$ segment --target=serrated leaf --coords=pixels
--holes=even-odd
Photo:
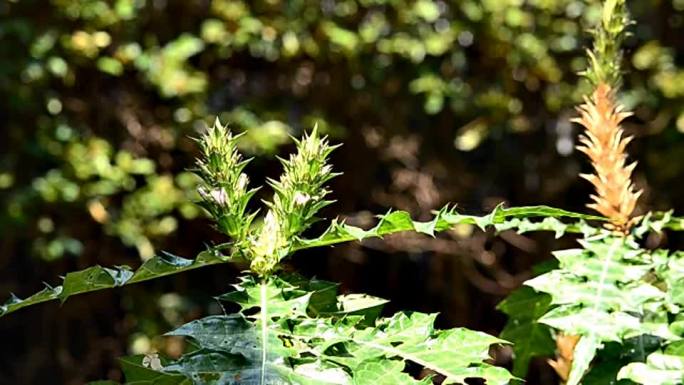
[[[80,271],[68,273],[64,278],[63,285],[54,287],[47,286],[41,291],[25,299],[20,299],[12,295],[9,300],[0,307],[0,317],[11,313],[27,306],[58,299],[62,302],[66,301],[69,297],[79,294],[141,282],[202,267],[230,261],[232,257],[224,256],[216,251],[211,250],[202,253],[194,260],[183,258],[166,253],[152,258],[141,265],[137,270],[133,271],[126,267],[107,268],[99,266],[94,266]]]
[[[648,263],[644,252],[620,238],[595,238],[582,242],[585,248],[566,250],[554,253],[560,264],[560,268],[529,280],[525,284],[539,291],[549,293],[552,297],[552,303],[560,306],[552,310],[543,318],[547,321],[552,318],[572,316],[582,310],[587,322],[599,323],[597,317],[606,322],[610,320],[618,321],[632,315],[627,313],[643,313],[647,303],[660,300],[665,297],[662,291],[645,281],[640,281],[655,265]],[[610,339],[595,330],[601,340],[614,340],[617,331],[608,332]],[[570,334],[581,334],[582,330],[570,330],[560,329]],[[606,331],[610,329],[610,325],[605,325]]]
[[[602,217],[581,214],[544,206],[505,208],[499,206],[488,214],[481,216],[463,215],[448,206],[437,212],[433,220],[426,222],[413,221],[406,211],[395,211],[379,217],[377,226],[367,230],[334,221],[320,237],[313,239],[294,239],[291,251],[386,235],[406,231],[414,231],[430,235],[450,228],[457,224],[467,224],[476,225],[482,228],[493,226],[498,232],[516,228],[521,231],[554,231],[558,237],[566,232],[583,232],[581,221],[590,220],[603,221]],[[194,260],[178,257],[168,253],[164,253],[145,262],[137,270],[133,271],[126,267],[109,268],[96,266],[80,271],[68,273],[63,286],[49,287],[34,295],[25,299],[12,298],[0,306],[0,317],[34,304],[57,299],[64,301],[73,295],[145,281],[205,266],[228,262],[235,259],[240,255],[225,256],[215,250],[209,250],[199,254]],[[560,221],[562,218],[580,221],[568,224]],[[543,218],[535,223],[530,218]]]
[[[307,362],[309,366],[299,370],[287,364],[287,360],[297,358],[301,352],[307,352],[303,348],[306,341],[292,334],[289,323],[301,318],[308,318],[307,309],[312,294],[274,276],[260,283],[251,277],[243,277],[240,284],[235,285],[236,291],[217,297],[219,300],[237,303],[245,311],[259,310],[257,313],[247,316],[215,316],[192,322],[169,334],[172,335],[183,335],[191,338],[203,348],[192,361],[184,361],[171,368],[189,376],[197,383],[200,369],[209,368],[208,364],[214,361],[219,362],[211,368],[217,382],[200,382],[208,384],[309,384],[340,384],[347,383],[346,374],[338,371],[321,376],[321,371],[311,371],[311,365],[319,365],[323,363]],[[245,360],[239,363],[218,354],[238,355]]]
[[[59,296],[60,302],[65,302],[68,297],[74,294],[99,290],[123,285],[134,275],[127,267],[109,268],[104,268],[100,266],[94,266],[81,271],[68,273],[65,278]]]
[[[334,220],[319,238],[309,239],[298,238],[295,242],[292,250],[297,250],[340,243],[355,240],[360,241],[364,239],[382,236],[407,231],[413,231],[433,236],[436,231],[443,231],[459,224],[466,224],[475,225],[483,229],[492,226],[498,231],[518,229],[524,232],[529,231],[554,231],[558,237],[567,232],[582,232],[581,221],[605,221],[604,217],[576,213],[546,206],[537,206],[506,208],[498,206],[491,212],[485,215],[479,216],[458,214],[453,208],[447,206],[436,212],[433,220],[427,222],[413,221],[409,213],[402,211],[394,211],[378,217],[378,224],[373,228],[366,230]],[[571,223],[563,223],[559,219],[571,219]],[[543,218],[535,222],[534,218]]]
[[[467,378],[483,378],[489,385],[506,384],[513,378],[505,369],[492,366],[483,361],[489,359],[489,349],[491,345],[506,342],[489,335],[460,328],[445,330],[435,330],[433,324],[436,315],[417,313],[399,313],[394,316],[378,323],[375,328],[368,328],[352,331],[348,336],[340,335],[339,338],[349,356],[334,358],[354,369],[370,360],[398,360],[411,361],[436,372],[446,377],[444,384],[464,383]]]
[[[298,287],[276,277],[258,281],[252,278],[243,278],[235,292],[220,296],[221,300],[233,301],[239,304],[245,313],[228,316],[212,316],[189,323],[166,335],[187,336],[198,346],[198,350],[165,367],[165,371],[183,374],[198,384],[367,384],[383,379],[380,383],[405,384],[428,384],[430,379],[417,380],[403,371],[407,361],[414,362],[447,377],[445,384],[462,383],[467,378],[483,378],[491,385],[506,384],[512,377],[505,369],[486,364],[490,345],[505,342],[486,334],[462,329],[438,330],[434,328],[435,315],[416,313],[407,314],[401,313],[391,318],[376,321],[370,327],[362,322],[363,316],[352,314],[360,309],[366,311],[378,305],[378,300],[356,296],[338,296],[352,304],[335,304],[342,313],[311,317],[312,312],[307,310],[314,295],[302,288],[316,286],[326,289],[330,285],[302,282]]]
[[[267,306],[267,313],[269,317],[282,317],[305,315],[311,294],[283,280],[276,277],[271,277],[264,282],[260,282],[252,276],[240,277],[241,283],[234,285],[235,291],[216,297],[218,300],[233,302],[240,306],[242,311],[246,311],[254,308],[263,309]]]
[[[385,304],[389,302],[387,300],[365,294],[348,294],[346,295],[341,295],[337,297],[338,305],[338,309],[334,311],[321,313],[321,315],[339,317],[353,315],[364,316],[364,324],[368,325],[372,325],[379,316]]]
[[[284,281],[302,290],[311,293],[308,304],[307,310],[310,315],[315,316],[340,317],[352,315],[359,315],[364,317],[364,323],[371,326],[379,316],[384,306],[388,301],[384,299],[364,294],[357,294],[337,295],[339,285],[332,282],[316,279],[306,279],[296,274],[289,274],[284,277]]]
[[[559,262],[559,268],[524,283],[536,290],[551,294],[554,306],[539,321],[570,335],[582,336],[575,347],[573,363],[568,384],[573,385],[579,384],[597,353],[604,343],[612,341],[620,343],[631,338],[652,335],[666,340],[678,339],[676,322],[669,321],[667,311],[678,311],[679,307],[671,295],[682,285],[677,266],[677,255],[668,256],[660,250],[651,251],[641,250],[631,237],[618,237],[607,234],[588,237],[580,242],[584,249],[572,249],[554,253]]]
[[[673,310],[676,308],[684,308],[684,252],[675,252],[667,258],[666,262],[660,267],[659,272],[663,279],[667,287],[667,291],[668,303]]]
[[[663,229],[667,229],[677,231],[684,231],[684,218],[673,216],[672,210],[667,212],[653,212],[649,213],[640,219],[634,231],[641,235],[642,235],[649,231],[661,232]]]
[[[235,314],[233,315],[219,315],[206,317],[186,324],[178,328],[171,332],[166,333],[165,336],[178,336],[191,337],[198,346],[204,349],[215,350],[223,350],[235,354],[241,354],[249,358],[255,358],[251,355],[258,347],[254,345],[257,340],[254,328],[250,322],[241,314]]]

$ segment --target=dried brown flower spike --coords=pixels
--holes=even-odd
[[[580,338],[579,336],[560,334],[556,336],[557,356],[555,360],[546,360],[549,364],[556,372],[563,382],[563,383],[567,382],[571,370],[574,357],[574,350]]]
[[[636,191],[631,180],[632,172],[636,166],[636,162],[626,165],[627,160],[626,147],[633,137],[626,137],[619,123],[632,114],[624,111],[622,106],[615,101],[615,95],[613,90],[607,83],[599,83],[590,98],[585,98],[585,103],[576,108],[581,116],[572,120],[585,127],[585,132],[580,138],[581,145],[577,148],[589,157],[595,170],[593,174],[582,174],[581,176],[591,182],[595,188],[596,194],[591,196],[593,202],[587,206],[610,219],[610,228],[622,232],[627,232],[632,224],[631,217],[642,191]]]

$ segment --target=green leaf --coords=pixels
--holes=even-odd
[[[655,266],[648,262],[649,258],[637,246],[618,237],[595,237],[582,240],[583,249],[566,250],[554,253],[561,267],[524,283],[538,291],[549,293],[552,297],[552,304],[559,305],[542,317],[540,321],[572,335],[595,337],[600,341],[617,341],[641,334],[645,331],[637,314],[643,314],[648,304],[662,300],[665,296],[658,288],[640,279]]]
[[[649,354],[645,362],[633,362],[623,367],[618,374],[618,379],[628,379],[640,384],[657,385],[679,385],[684,384],[684,341],[678,341],[670,345],[663,351],[657,351]]]
[[[643,216],[637,219],[636,225],[633,227],[632,232],[637,238],[641,238],[646,234],[651,231],[658,233],[662,232],[665,228],[673,230],[682,230],[682,226],[684,222],[681,218],[676,218],[672,216],[673,212],[671,210],[667,212],[650,212]]]
[[[583,249],[566,250],[553,253],[560,263],[558,268],[524,283],[536,290],[550,294],[553,306],[539,321],[571,335],[581,336],[574,352],[574,358],[568,385],[579,385],[597,353],[606,342],[623,342],[632,338],[648,335],[656,336],[666,340],[681,338],[676,335],[677,325],[668,321],[668,312],[678,311],[679,307],[671,293],[682,285],[677,264],[679,260],[676,254],[668,257],[666,253],[659,250],[649,251],[641,249],[632,237],[619,237],[607,233],[590,236],[581,241]]]
[[[553,356],[555,351],[555,342],[552,336],[551,329],[548,325],[537,322],[549,309],[551,301],[551,296],[545,293],[540,293],[527,286],[523,286],[513,292],[496,307],[501,311],[508,315],[508,320],[500,336],[512,344],[514,358],[512,374],[523,379],[526,376],[530,361],[533,357],[546,356]]]
[[[579,385],[586,372],[588,371],[591,363],[595,356],[598,349],[602,346],[595,334],[591,334],[588,336],[582,336],[576,345],[573,354],[572,366],[567,380],[566,385]]]
[[[355,315],[361,308],[365,311],[378,307],[378,300],[355,296],[334,296],[349,303],[338,303],[329,309],[341,309],[337,312],[319,312],[314,318],[310,309],[315,293],[304,288],[319,287],[327,298],[333,298],[328,291],[331,285],[321,281],[300,282],[299,287],[277,277],[259,280],[244,276],[234,292],[219,296],[219,300],[236,302],[243,310],[239,314],[212,316],[189,323],[166,335],[189,337],[199,349],[162,368],[163,372],[182,374],[197,384],[366,384],[376,382],[398,384],[430,384],[430,379],[417,380],[404,371],[407,362],[412,362],[446,376],[445,384],[463,383],[466,378],[483,378],[491,385],[504,385],[513,378],[505,369],[486,364],[490,345],[505,342],[486,334],[462,329],[438,330],[434,328],[435,315],[416,313],[400,313],[389,319],[374,320],[369,327],[362,315]]]
[[[192,383],[184,376],[165,373],[157,371],[143,365],[144,355],[136,355],[134,356],[123,357],[119,359],[120,364],[128,385],[129,384],[144,385],[192,385]]]
[[[349,294],[347,295],[342,295],[337,297],[338,305],[338,309],[334,311],[320,313],[324,316],[333,316],[340,317],[350,315],[359,315],[364,317],[364,325],[372,325],[379,316],[385,304],[389,302],[387,300],[365,294]]]
[[[582,221],[589,220],[604,221],[602,217],[580,214],[544,206],[517,207],[507,209],[499,206],[485,216],[461,215],[448,206],[437,212],[433,220],[426,222],[413,221],[409,213],[402,211],[395,211],[379,217],[379,223],[371,229],[367,230],[333,221],[329,228],[319,237],[314,239],[305,239],[295,238],[291,251],[381,236],[404,231],[414,231],[430,235],[450,228],[457,224],[466,224],[475,225],[481,228],[492,226],[498,231],[516,229],[520,232],[533,231],[554,231],[558,237],[566,232],[578,232],[587,231]],[[81,271],[67,273],[62,286],[53,287],[47,286],[41,291],[25,299],[21,299],[13,295],[0,307],[0,317],[28,306],[51,300],[59,299],[63,302],[73,295],[131,284],[161,277],[210,265],[229,262],[238,258],[240,250],[236,250],[233,256],[224,256],[215,249],[211,249],[202,253],[194,260],[187,259],[164,253],[145,262],[135,272],[126,267],[106,268],[97,265]],[[568,224],[560,221],[562,218],[580,221]],[[376,309],[381,305],[378,301],[371,307]],[[533,221],[532,218],[544,218],[540,221]]]
[[[662,276],[664,282],[667,288],[668,305],[672,310],[684,308],[684,252],[678,251],[668,257],[659,268],[659,275]]]
[[[370,229],[366,230],[334,220],[322,235],[313,239],[297,239],[294,244],[293,250],[329,245],[350,241],[376,237],[407,231],[414,231],[432,236],[437,231],[444,231],[458,224],[466,224],[475,225],[482,229],[492,226],[498,231],[502,231],[514,229],[520,232],[537,231],[554,231],[558,237],[567,232],[579,233],[583,231],[582,221],[606,221],[603,217],[581,214],[545,206],[536,206],[509,208],[504,208],[500,205],[488,214],[481,216],[465,215],[457,213],[454,208],[447,206],[435,213],[433,220],[427,222],[413,221],[409,213],[402,211],[394,211],[378,217],[378,222],[376,226]],[[571,219],[575,222],[563,223],[559,219]],[[531,219],[543,218],[535,222]]]
[[[349,315],[358,315],[364,317],[364,323],[371,326],[379,316],[384,306],[388,301],[384,299],[364,294],[359,294],[337,295],[338,284],[331,282],[315,279],[308,280],[301,276],[295,274],[291,274],[286,276],[284,280],[300,289],[311,293],[307,310],[311,316],[322,316],[341,317]]]
[[[127,267],[109,268],[105,268],[98,266],[94,266],[81,271],[68,273],[65,278],[58,298],[64,303],[68,297],[74,294],[99,290],[123,285],[134,275]]]
[[[182,258],[168,253],[164,253],[145,262],[135,271],[130,270],[127,266],[111,268],[95,266],[80,271],[68,273],[65,277],[61,286],[53,287],[47,285],[43,290],[25,299],[20,299],[13,295],[0,307],[0,317],[9,314],[27,306],[58,299],[63,302],[74,295],[136,283],[202,267],[230,261],[232,258],[221,254],[215,250],[209,250],[199,254],[195,260]]]
[[[652,212],[645,215],[638,224],[635,230],[640,230],[642,234],[650,230],[657,232],[661,232],[663,229],[667,229],[677,231],[684,231],[684,217],[674,217],[672,210],[667,212]]]
[[[380,384],[413,385],[427,385],[433,383],[430,377],[418,381],[403,371],[405,365],[403,361],[399,360],[385,360],[383,361],[365,361],[358,366],[354,372],[353,385]]]
[[[644,361],[647,355],[660,347],[661,339],[651,336],[644,335],[626,340],[621,343],[611,342],[605,343],[603,348],[598,352],[597,357],[592,364],[589,371],[582,380],[582,385],[627,385],[634,383],[625,379],[618,380],[617,377],[619,370],[628,363],[636,361]]]
[[[242,277],[240,284],[235,285],[236,291],[217,297],[223,301],[236,302],[245,311],[259,310],[252,315],[215,316],[192,322],[168,334],[186,336],[191,338],[203,349],[191,357],[183,359],[167,370],[175,370],[188,376],[197,382],[198,376],[208,370],[215,375],[210,377],[216,382],[200,382],[210,384],[228,384],[237,383],[272,384],[288,383],[337,384],[347,383],[347,374],[338,368],[324,368],[322,362],[309,360],[303,368],[294,368],[287,364],[287,358],[292,359],[298,358],[306,341],[292,333],[290,323],[296,323],[298,319],[307,318],[307,310],[312,293],[304,290],[276,277],[272,277],[263,281],[258,281],[251,277]],[[309,286],[328,286],[309,282]],[[236,378],[243,382],[229,382]]]
[[[461,328],[446,330],[434,330],[435,314],[409,313],[399,313],[390,318],[377,323],[376,327],[357,330],[346,336],[342,335],[339,337],[350,357],[337,358],[355,371],[360,367],[367,370],[366,361],[379,361],[388,366],[389,361],[400,359],[413,362],[432,370],[446,377],[444,384],[464,383],[467,378],[481,378],[491,385],[499,385],[508,384],[513,377],[507,370],[487,364],[483,361],[489,359],[489,349],[492,344],[507,343],[495,337]]]

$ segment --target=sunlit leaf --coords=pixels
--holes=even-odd
[[[80,271],[68,273],[65,277],[62,285],[54,287],[47,286],[41,291],[24,299],[13,296],[0,307],[0,317],[9,314],[27,306],[58,299],[63,302],[74,295],[136,283],[206,266],[227,262],[232,259],[214,250],[210,250],[202,253],[194,260],[183,258],[166,253],[152,258],[141,265],[135,272],[127,267],[106,268],[99,266],[94,266]]]
[[[513,378],[506,370],[488,364],[490,346],[504,341],[486,334],[463,329],[439,330],[434,328],[435,315],[416,313],[400,313],[388,319],[379,319],[369,324],[361,322],[364,318],[353,314],[356,309],[374,308],[378,303],[376,299],[353,298],[361,304],[338,304],[334,306],[341,312],[311,317],[308,310],[313,293],[303,289],[311,286],[328,287],[315,281],[296,286],[279,278],[273,277],[261,282],[245,276],[233,292],[217,297],[223,301],[236,302],[243,310],[238,314],[212,316],[190,322],[166,335],[188,337],[198,349],[163,367],[161,372],[182,374],[197,384],[363,384],[381,379],[385,383],[391,379],[392,384],[429,384],[431,380],[414,378],[404,371],[407,361],[420,365],[446,377],[445,384],[461,384],[468,378],[481,378],[491,385],[504,385]],[[335,298],[350,302],[348,295]]]
[[[605,221],[603,217],[581,214],[545,206],[536,206],[509,208],[498,206],[488,214],[480,216],[459,214],[453,207],[446,207],[435,213],[433,220],[427,222],[413,221],[409,213],[402,211],[395,211],[379,216],[377,225],[370,229],[366,230],[334,220],[323,234],[317,238],[311,239],[298,239],[293,247],[294,250],[334,244],[355,240],[359,241],[368,238],[380,237],[391,234],[407,231],[413,231],[433,236],[436,231],[444,231],[458,224],[466,224],[475,225],[482,229],[492,226],[498,231],[517,230],[521,232],[536,231],[553,231],[559,236],[567,232],[577,233],[582,231],[581,221]],[[569,223],[564,223],[560,219],[570,219]]]

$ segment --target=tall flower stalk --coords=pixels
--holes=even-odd
[[[580,139],[581,145],[576,148],[588,156],[594,169],[593,173],[580,175],[594,185],[595,194],[591,196],[592,202],[587,206],[610,219],[610,228],[626,234],[632,224],[631,217],[641,192],[636,190],[630,178],[637,162],[628,164],[626,148],[632,138],[625,135],[620,123],[630,115],[616,100],[616,95],[621,83],[621,71],[622,53],[620,47],[626,35],[626,27],[631,24],[624,0],[606,0],[603,4],[602,17],[599,24],[592,32],[594,39],[593,48],[587,52],[590,64],[584,74],[594,87],[592,94],[586,97],[584,103],[577,108],[580,116],[572,120],[582,125],[585,130]]]
[[[579,175],[594,185],[595,193],[591,195],[591,202],[587,206],[606,217],[610,221],[605,225],[622,237],[628,234],[633,223],[632,215],[642,192],[636,190],[632,181],[632,174],[637,162],[628,163],[626,149],[632,138],[625,135],[620,123],[631,115],[615,98],[621,84],[622,43],[626,34],[626,27],[631,24],[624,0],[604,0],[601,20],[592,32],[593,38],[593,48],[587,51],[589,62],[587,70],[582,73],[594,87],[592,93],[584,98],[584,103],[576,108],[580,116],[571,120],[584,127],[584,131],[580,136],[578,150],[587,155],[593,167],[593,172]],[[580,336],[560,334],[555,338],[558,349],[556,360],[548,360],[563,382],[569,381],[576,383],[586,369],[587,361],[573,370],[574,352],[578,345],[584,350],[594,351],[597,347],[592,336],[584,337],[589,339],[580,343]]]

